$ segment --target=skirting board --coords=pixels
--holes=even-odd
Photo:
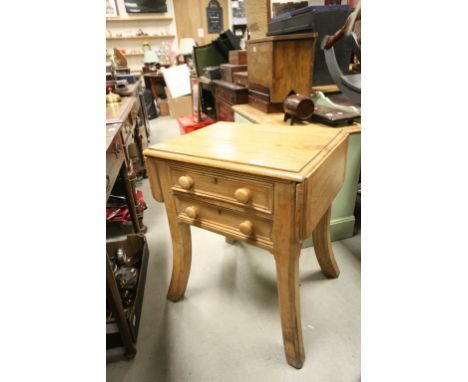
[[[333,219],[330,221],[330,225],[331,241],[337,241],[352,237],[354,232],[355,220],[355,216],[350,216],[345,218]],[[313,246],[312,238],[308,238],[303,244],[302,248],[307,248]]]

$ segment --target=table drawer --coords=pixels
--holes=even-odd
[[[106,153],[106,199],[111,191],[123,162],[125,157],[124,148],[120,134],[116,134]]]
[[[175,200],[178,218],[184,222],[190,224],[211,230],[221,234],[244,239],[262,242],[266,244],[271,243],[272,221],[263,219],[258,216],[224,208],[189,197],[184,197],[174,196]]]
[[[173,189],[216,199],[258,210],[262,212],[272,213],[273,209],[273,184],[266,182],[221,174],[212,171],[204,172],[186,167],[171,166],[170,170],[171,182]]]

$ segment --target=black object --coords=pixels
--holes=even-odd
[[[352,10],[348,5],[329,5],[325,6],[311,6],[283,14],[272,19],[268,26],[268,36],[296,33],[314,32],[318,32],[318,41],[322,41],[324,36],[333,34],[342,27]],[[333,84],[334,82],[329,73],[325,61],[324,54],[320,47],[319,42],[315,46],[315,55],[312,85],[324,85]],[[348,66],[351,58],[352,48],[349,44],[349,41],[339,40],[334,46],[338,64],[344,74],[349,72]]]
[[[150,120],[158,117],[158,113],[156,107],[154,103],[154,99],[153,95],[151,91],[147,89],[143,89],[143,95],[147,112],[148,118]]]
[[[349,112],[329,107],[317,105],[311,118],[312,121],[320,122],[333,127],[345,125],[351,125],[356,120],[360,118],[360,113]]]
[[[218,0],[210,0],[206,9],[207,17],[208,29],[208,33],[220,33],[223,28],[223,11],[221,6]]]
[[[228,60],[230,50],[242,50],[237,40],[231,30],[227,29],[221,33],[218,37],[212,41],[215,46],[222,55]]]
[[[204,68],[203,75],[204,76],[212,80],[219,79],[221,79],[221,74],[220,67],[218,66],[212,66]]]
[[[349,74],[345,75],[340,68],[338,64],[334,48],[334,45],[328,49],[324,49],[328,36],[325,36],[320,44],[324,54],[327,67],[329,71],[330,75],[334,82],[345,95],[354,102],[360,104],[361,100],[361,74]],[[352,37],[352,43],[358,44],[357,40],[353,32]],[[360,56],[360,46],[357,45],[355,49],[359,51],[359,58]]]
[[[164,13],[168,11],[167,9],[166,0],[124,0],[126,11],[128,13]]]

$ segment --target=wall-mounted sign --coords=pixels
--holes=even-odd
[[[219,33],[223,31],[223,11],[221,6],[217,0],[210,0],[206,9],[207,15],[208,33]]]

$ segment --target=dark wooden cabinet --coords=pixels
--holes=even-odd
[[[242,86],[237,85],[233,83],[221,80],[214,80],[217,116],[218,121],[234,121],[234,113],[231,106],[238,104],[243,104],[248,103],[248,89]]]

